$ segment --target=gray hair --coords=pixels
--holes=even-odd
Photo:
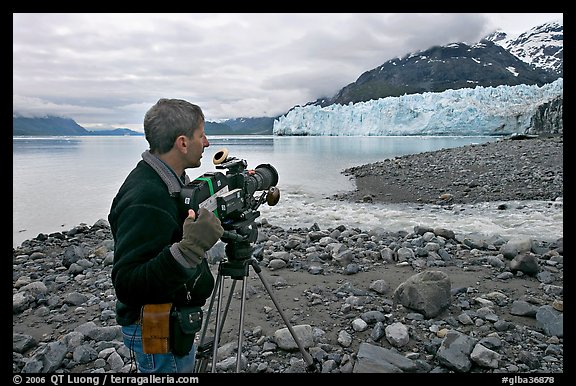
[[[147,112],[144,119],[144,133],[150,147],[150,152],[163,154],[167,152],[172,148],[177,137],[181,135],[192,137],[196,129],[198,129],[205,120],[204,115],[200,107],[184,100],[178,99],[168,99],[162,98],[153,106]]]

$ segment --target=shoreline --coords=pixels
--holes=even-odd
[[[553,201],[563,196],[563,136],[542,137],[514,139],[506,138],[487,143],[401,156],[374,163],[348,168],[343,173],[355,178],[357,189],[352,192],[333,196],[338,199],[358,202],[397,203],[465,204],[483,202],[525,200],[546,200]]]

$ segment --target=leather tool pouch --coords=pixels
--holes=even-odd
[[[172,353],[175,355],[180,356],[187,355],[192,348],[195,338],[196,333],[201,329],[203,314],[202,308],[199,306],[173,306],[171,313],[171,334],[170,338]]]
[[[183,356],[188,354],[192,348],[195,339],[195,335],[201,328],[203,317],[203,312],[201,306],[173,306],[171,302],[161,304],[148,304],[143,306],[141,319],[142,323],[142,338],[143,352],[147,354],[164,354],[170,352],[178,356]]]
[[[163,304],[147,304],[143,306],[141,318],[142,328],[142,340],[143,352],[147,354],[160,354],[170,352],[170,312],[172,307],[172,303],[165,303]]]

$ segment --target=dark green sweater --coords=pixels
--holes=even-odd
[[[214,279],[205,258],[198,267],[191,269],[185,268],[174,259],[169,249],[172,244],[182,239],[182,226],[187,213],[179,207],[178,199],[170,196],[167,186],[155,170],[142,159],[130,173],[114,198],[108,218],[115,243],[112,282],[115,288],[117,298],[116,309],[116,318],[119,325],[131,325],[138,319],[142,305],[150,303],[166,303],[204,305],[214,286]]]

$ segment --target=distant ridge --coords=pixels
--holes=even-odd
[[[76,123],[73,119],[53,116],[32,118],[13,116],[13,136],[141,136],[145,134],[126,128],[119,128],[111,130],[98,130],[90,131]],[[205,130],[208,135],[272,135],[273,120],[277,118],[269,117],[261,118],[243,118],[230,120],[218,123],[206,121]]]
[[[75,122],[73,119],[53,116],[31,118],[25,117],[13,116],[13,136],[103,136],[134,136],[143,135],[143,133],[134,131],[126,128],[120,128],[112,130],[105,130],[89,131]]]
[[[278,117],[261,117],[259,118],[240,118],[227,120],[219,123],[211,122],[206,122],[205,127],[205,131],[207,135],[273,135],[273,122]]]
[[[84,128],[71,119],[51,116],[40,118],[13,117],[13,136],[26,135],[37,135],[41,136],[48,135],[75,135],[90,135],[90,133]]]
[[[99,130],[89,131],[88,135],[97,136],[142,136],[145,134],[144,133],[131,130],[127,128],[116,128],[118,129],[108,130]]]

